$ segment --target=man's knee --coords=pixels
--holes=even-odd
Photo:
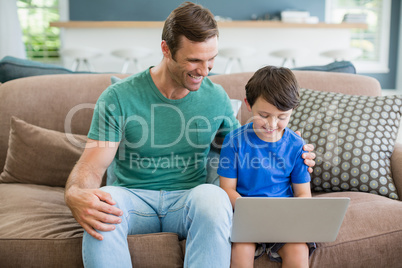
[[[196,187],[192,190],[191,197],[192,201],[196,205],[197,209],[201,211],[206,214],[206,216],[214,217],[218,218],[226,215],[230,216],[232,212],[231,204],[226,192],[219,187],[215,185],[209,184],[203,184]]]
[[[219,187],[215,185],[211,184],[203,184],[193,188],[192,193],[192,198],[198,202],[198,201],[203,204],[209,205],[213,205],[215,204],[221,207],[225,207],[228,205],[230,205],[230,201],[225,191]]]
[[[125,189],[121,187],[115,186],[104,186],[100,188],[100,190],[110,194],[112,200],[116,202],[116,205],[114,206],[121,208],[121,206],[128,200],[125,200],[125,195],[127,194]]]
[[[122,189],[121,187],[113,186],[104,186],[99,189],[110,194],[113,196],[113,195],[117,195]]]

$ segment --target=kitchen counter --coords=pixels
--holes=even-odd
[[[286,23],[279,21],[218,21],[218,28],[317,28],[350,29],[366,29],[368,24],[360,23],[339,23],[341,24],[325,23],[322,22],[313,24],[305,23]],[[50,26],[64,28],[162,28],[164,23],[163,21],[67,21],[63,22],[54,22],[50,23]]]
[[[315,24],[297,23],[285,23],[278,21],[219,21],[219,48],[230,47],[243,47],[252,48],[257,52],[253,55],[242,59],[243,69],[234,64],[232,72],[245,71],[254,71],[265,65],[281,65],[283,60],[269,55],[270,52],[281,49],[298,49],[304,51],[296,60],[297,66],[328,64],[334,60],[320,56],[321,52],[331,49],[346,48],[350,46],[352,31],[359,31],[367,28],[366,24],[345,23],[337,24],[319,23]],[[120,72],[124,60],[112,56],[110,52],[115,49],[139,46],[151,48],[154,52],[150,57],[140,60],[143,68],[158,64],[162,58],[161,47],[161,36],[164,22],[160,21],[68,21],[66,22],[52,22],[49,26],[61,28],[63,48],[80,47],[90,47],[103,51],[103,56],[90,60],[96,71],[103,72]],[[218,54],[212,72],[217,73],[224,72],[227,60]],[[71,69],[72,59],[63,58],[64,66]]]

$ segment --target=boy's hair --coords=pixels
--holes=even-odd
[[[299,87],[296,78],[290,69],[282,67],[267,66],[260,69],[251,77],[246,86],[246,96],[248,104],[252,107],[258,98],[261,97],[268,102],[280,110],[285,111],[296,108],[299,104],[300,101],[299,96]]]
[[[180,37],[184,36],[191,41],[196,42],[203,42],[212,37],[219,36],[219,33],[216,20],[214,19],[214,15],[207,9],[199,5],[189,2],[185,2],[171,12],[164,24],[162,35],[162,40],[165,40],[171,52],[173,60],[177,51],[180,47]]]

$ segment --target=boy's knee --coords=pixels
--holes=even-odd
[[[308,262],[309,254],[309,249],[306,243],[290,243],[285,245],[278,251],[278,253],[284,261],[289,261],[295,263],[303,263],[307,260]]]
[[[253,266],[256,247],[256,244],[252,243],[233,243],[232,246],[231,263],[231,267],[251,267]]]

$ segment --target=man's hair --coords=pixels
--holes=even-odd
[[[162,35],[162,40],[165,40],[171,52],[173,60],[177,51],[180,47],[180,37],[183,36],[194,42],[203,42],[212,37],[220,35],[217,27],[217,23],[214,18],[213,14],[207,9],[199,5],[189,2],[185,2],[171,12],[164,24]]]
[[[258,98],[261,97],[268,102],[280,110],[285,111],[296,108],[299,104],[300,101],[299,96],[299,87],[296,78],[290,69],[282,67],[267,66],[260,69],[251,77],[246,86],[246,95],[247,101],[250,105],[252,107]]]

